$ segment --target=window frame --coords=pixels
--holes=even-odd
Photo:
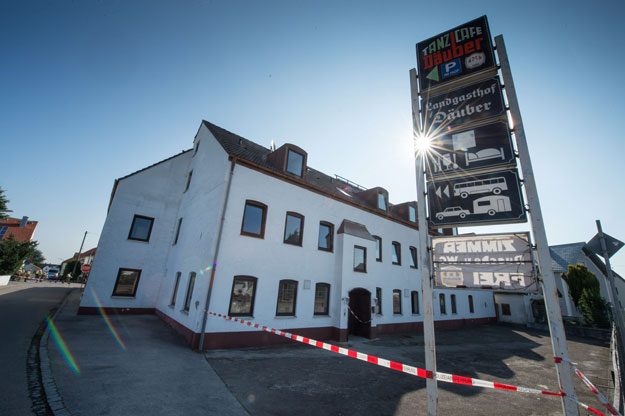
[[[240,235],[248,236],[258,238],[264,239],[266,221],[268,208],[267,205],[255,200],[246,200],[244,206],[244,212],[243,210],[241,229]],[[249,205],[258,208],[262,209],[262,218],[260,234],[251,233],[244,230],[245,220],[246,207]]]
[[[411,256],[412,263],[409,268],[418,269],[418,260],[417,253],[418,255],[417,248],[414,246],[409,246],[410,258]]]
[[[505,303],[507,304],[502,303],[501,306],[501,310],[502,316],[511,316],[511,309],[510,304]]]
[[[149,242],[155,219],[156,218],[144,216],[143,215],[135,214],[132,221],[128,236],[128,240],[147,242]],[[133,231],[137,218],[141,219],[150,220],[150,226],[148,232],[148,234],[146,239],[136,238],[132,237]]]
[[[398,241],[393,241],[392,244],[392,255],[391,260],[392,258],[392,264],[401,266],[401,243],[397,242]],[[397,254],[397,260],[399,261],[395,262],[393,259],[393,254]],[[395,253],[395,248],[397,248],[397,252]]]
[[[318,246],[318,250],[329,252],[333,252],[334,244],[333,245],[334,239],[334,225],[331,223],[327,221],[320,221],[319,225]],[[329,227],[329,232],[331,236],[330,243],[330,247],[328,248],[323,248],[319,246],[320,237],[321,233],[320,233],[322,225],[323,226]]]
[[[176,302],[177,298],[177,294],[179,286],[181,276],[181,272],[176,272],[176,278],[172,295],[169,306],[174,307],[175,307]]]
[[[287,151],[286,159],[285,163],[285,167],[284,169],[286,173],[293,175],[300,178],[303,178],[304,169],[305,161],[305,155],[292,149],[288,148]],[[289,170],[289,157],[291,153],[291,152],[301,157],[301,161],[300,172],[299,174],[293,172]]]
[[[456,296],[455,294],[451,294],[450,297],[451,310],[451,314],[457,314],[457,307],[456,300]]]
[[[443,315],[447,315],[446,308],[446,304],[445,297],[444,293],[440,293],[439,296],[439,304],[440,314]]]
[[[330,293],[330,289],[331,285],[329,283],[319,282],[321,283],[316,283],[315,288],[314,302],[313,309],[313,315],[316,316],[329,316]],[[317,312],[315,309],[317,297],[317,288],[320,287],[325,287],[327,291],[326,293],[325,302],[325,308],[324,312]]]
[[[190,308],[195,284],[196,276],[196,272],[190,272],[189,275],[189,280],[187,284],[187,290],[185,296],[185,300],[184,305],[182,311],[185,312],[189,312]]]
[[[356,265],[353,264],[353,271],[356,272],[363,273],[367,273],[367,248],[362,246],[356,245],[354,245],[353,258],[353,263],[355,263],[356,257],[356,250],[363,250],[363,260],[364,270],[361,270],[357,269]]]
[[[176,232],[174,241],[172,245],[177,245],[179,238],[183,217],[180,217],[178,220]]]
[[[408,216],[409,222],[416,223],[417,221],[417,210],[414,206],[410,205],[408,207]],[[413,221],[412,217],[414,213],[414,219]]]
[[[385,194],[381,192],[378,192],[377,195],[377,208],[385,212],[389,211],[388,210],[388,202],[387,202]],[[384,207],[380,207],[380,202],[383,202]]]
[[[123,268],[119,268],[116,280],[114,286],[113,291],[111,296],[126,297],[136,297],[136,294],[138,287],[142,270],[142,269]],[[132,294],[120,294],[116,293],[118,288],[119,281],[123,271],[137,272],[137,277],[134,286]]]
[[[253,317],[255,302],[255,298],[257,287],[258,278],[252,276],[244,275],[237,275],[233,277],[233,280],[230,299],[229,305],[228,315],[236,317],[242,316]],[[232,312],[232,304],[234,292],[235,285],[238,280],[252,281],[254,283],[250,305],[250,309],[249,313],[243,312]]]
[[[402,291],[399,289],[393,289],[393,315],[401,315],[402,313]],[[398,303],[399,307],[399,312],[396,312],[396,303],[395,305],[396,294],[399,301]]]
[[[469,312],[471,313],[475,313],[474,310],[474,302],[473,297],[472,295],[468,295]]]
[[[283,239],[283,243],[286,244],[302,247],[303,245],[303,239],[304,227],[305,217],[301,214],[296,212],[288,211],[286,213]],[[289,216],[301,219],[300,220],[300,233],[299,244],[290,242],[287,241],[287,228],[288,220]]]
[[[376,261],[378,262],[382,262],[383,260],[383,249],[382,238],[378,236],[374,235],[373,236],[373,237],[376,241]],[[378,242],[379,244],[379,251],[378,248]],[[379,258],[378,256],[379,253]]]
[[[290,279],[283,279],[279,281],[277,298],[276,307],[276,316],[296,316],[297,297],[298,285],[298,281]],[[295,284],[294,294],[293,299],[292,312],[279,312],[278,309],[280,302],[280,296],[283,283],[290,283]]]
[[[383,314],[382,305],[382,288],[380,287],[376,287],[377,310],[376,314],[381,315]]]
[[[193,170],[190,170],[187,175],[187,179],[186,186],[184,192],[188,191],[189,190],[192,177],[193,173]]]
[[[420,315],[420,307],[419,300],[418,295],[419,297],[419,292],[417,291],[411,291],[411,306],[412,314]]]

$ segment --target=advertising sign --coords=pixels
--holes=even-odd
[[[473,226],[481,224],[522,222],[526,222],[526,213],[523,203],[517,169],[511,169],[491,173],[467,176],[451,179],[440,180],[428,183],[428,195],[429,217],[430,224],[435,228],[451,226]]]
[[[512,145],[509,128],[506,122],[499,121],[494,123],[439,136],[432,140],[432,151],[428,156],[428,174],[433,177],[460,174],[469,171],[488,169],[509,165],[516,165],[516,160]]]
[[[486,16],[479,18],[433,37],[417,44],[417,56],[420,87],[422,91],[464,76],[495,68],[495,62],[490,33]]]
[[[426,133],[435,135],[442,130],[456,127],[466,123],[503,115],[505,111],[499,79],[495,77],[480,82],[471,84],[433,97],[428,97],[424,103],[424,125]]]
[[[534,276],[533,260],[528,232],[518,234],[505,234],[441,237],[432,237],[434,276],[435,286],[441,288],[483,288],[519,292],[533,292],[538,290]]]

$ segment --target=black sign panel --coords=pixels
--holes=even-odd
[[[488,224],[500,222],[526,222],[526,216],[516,168],[492,173],[468,176],[453,179],[443,180],[428,183],[428,196],[430,223],[433,227],[437,227]]]
[[[489,28],[486,15],[433,37],[417,44],[417,56],[420,86],[422,91],[461,77],[494,68],[495,62]]]
[[[457,89],[432,97],[428,97],[424,103],[424,116],[425,132],[431,135],[436,135],[445,130],[451,129],[466,123],[498,116],[504,114],[505,110],[500,84],[498,78],[491,78],[486,80]]]
[[[517,164],[514,154],[508,126],[506,122],[497,122],[469,129],[462,130],[436,137],[432,142],[432,150],[428,155],[428,174],[433,177],[452,175],[480,169],[481,170],[500,166]]]

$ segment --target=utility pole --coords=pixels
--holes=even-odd
[[[522,120],[506,49],[502,34],[494,38],[499,59],[504,86],[513,122],[513,128],[522,169],[525,189],[534,239],[537,249],[539,273],[542,277],[543,292],[548,319],[554,356],[562,359],[555,363],[559,383],[564,393],[570,397],[575,397],[573,382],[569,362],[569,357],[566,339],[552,266],[552,262],[538,195]],[[578,416],[577,404],[571,400],[561,397],[563,413],[568,416]]]
[[[73,276],[75,274],[76,270],[82,251],[85,239],[88,232],[86,230],[80,246],[80,247],[74,267],[69,279],[68,284],[71,283],[71,276]]]

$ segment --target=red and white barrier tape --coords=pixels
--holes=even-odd
[[[562,362],[562,361],[567,362],[575,373],[597,397],[601,403],[605,406],[612,415],[617,416],[622,416],[612,405],[608,400],[588,378],[578,369],[574,363],[568,360],[558,357],[554,357],[554,361],[557,363]]]
[[[347,306],[347,308],[351,315],[357,320],[362,323],[366,324],[372,322],[372,321],[370,318],[368,321],[364,321],[357,316],[353,311],[351,308],[352,307]]]

